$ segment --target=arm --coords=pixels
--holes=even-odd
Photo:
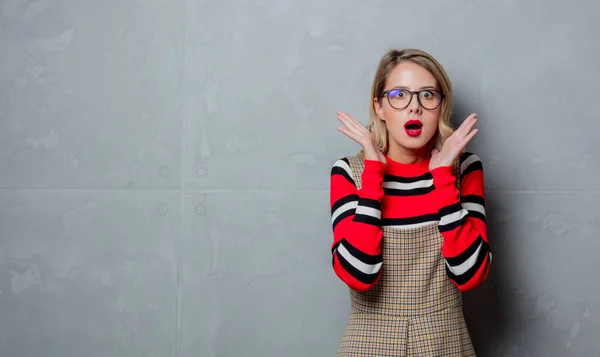
[[[336,275],[352,289],[362,291],[368,290],[378,281],[382,264],[381,243],[383,233],[380,226],[381,212],[381,201],[384,195],[382,184],[386,165],[380,161],[372,160],[365,160],[361,189],[357,190],[348,159],[344,158],[337,161],[332,168],[330,178],[330,203],[333,233],[333,243],[331,247],[333,269]]]
[[[465,153],[460,156],[461,172],[460,197],[455,185],[456,179],[452,172],[452,166],[442,166],[433,170],[434,184],[439,192],[440,207],[439,211],[440,217],[439,229],[444,238],[442,253],[446,261],[446,270],[449,277],[461,291],[467,291],[476,287],[485,281],[488,275],[492,257],[488,241],[485,213],[484,179],[482,163],[478,157],[471,153]]]

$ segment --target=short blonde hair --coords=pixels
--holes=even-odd
[[[451,82],[446,72],[440,63],[431,55],[421,50],[415,49],[407,49],[399,50],[393,49],[388,51],[382,56],[375,74],[371,90],[369,112],[369,121],[366,128],[372,132],[377,145],[383,154],[387,154],[389,143],[389,137],[385,122],[378,117],[376,112],[374,98],[382,99],[381,93],[384,91],[388,76],[397,65],[405,61],[410,61],[422,67],[430,72],[436,80],[444,96],[441,106],[437,133],[436,131],[435,147],[440,151],[445,141],[454,131],[450,124],[453,107]],[[360,150],[359,156],[364,157],[364,150]]]

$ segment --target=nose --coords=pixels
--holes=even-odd
[[[408,108],[411,113],[416,112],[414,113],[419,113],[422,109],[418,100],[418,93],[411,93],[411,98],[410,103]]]

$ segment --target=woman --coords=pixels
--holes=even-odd
[[[351,315],[338,351],[338,356],[476,356],[463,317],[461,292],[475,288],[486,279],[492,258],[486,230],[483,171],[480,158],[463,150],[476,133],[477,114],[470,114],[455,132],[451,129],[452,91],[450,80],[441,65],[431,55],[419,50],[390,50],[382,57],[373,82],[370,100],[370,118],[366,128],[348,114],[339,112],[338,119],[344,124],[337,129],[363,147],[360,154],[339,159],[332,168],[330,199],[334,240],[331,248],[333,269],[338,277],[349,286],[351,298]]]

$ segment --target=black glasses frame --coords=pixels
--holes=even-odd
[[[379,99],[385,96],[387,99],[390,106],[396,109],[404,109],[408,107],[412,101],[414,94],[417,94],[417,100],[420,106],[427,110],[434,110],[438,108],[442,103],[445,97],[441,91],[433,89],[428,89],[417,91],[411,91],[406,89],[398,88],[393,88],[382,92]],[[392,91],[397,91],[397,90],[409,92],[410,96],[409,101],[406,106],[398,108],[392,105],[388,94]],[[420,92],[433,92],[438,94],[440,98],[438,105],[432,108],[428,108],[423,105],[420,100]]]

